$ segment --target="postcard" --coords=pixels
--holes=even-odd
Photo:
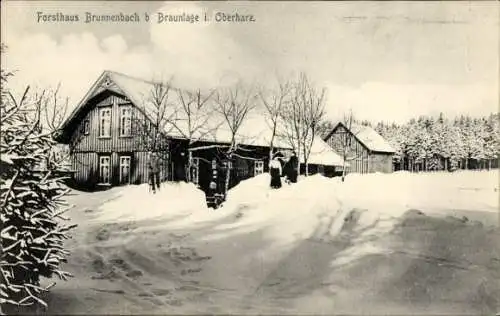
[[[1,204],[0,314],[157,314],[162,315],[201,314],[320,314],[379,315],[500,314],[499,107],[499,7],[496,1],[388,1],[231,1],[225,2],[165,1],[2,1],[1,6]]]

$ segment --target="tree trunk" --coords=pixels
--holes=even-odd
[[[188,158],[187,167],[185,173],[186,171],[186,178],[187,182],[191,182],[191,177],[192,159],[192,151],[188,149]]]
[[[346,157],[347,159],[345,150],[344,148],[343,163],[342,176],[341,180],[343,181],[341,182],[344,182],[346,173]]]
[[[269,164],[272,161],[274,152],[274,133],[273,135],[270,142],[269,155]]]
[[[447,171],[448,169],[448,158],[445,158],[444,161],[444,170]]]
[[[297,165],[297,179],[299,178],[300,174],[300,169],[301,165],[300,158],[300,142],[298,145],[296,156],[297,155],[298,162]]]
[[[491,165],[492,159],[488,159],[488,170],[491,170]]]
[[[226,162],[226,173],[225,182],[224,195],[224,199],[226,199],[228,190],[229,190],[230,176],[231,171],[232,167],[232,154],[231,152],[228,156],[228,160]]]
[[[469,158],[466,158],[465,161],[465,169],[468,170],[469,168]]]

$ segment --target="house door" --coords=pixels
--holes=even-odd
[[[199,185],[199,158],[195,158],[192,158],[191,168],[191,172],[190,176],[191,180],[194,184]]]
[[[120,156],[119,159],[120,166],[120,171],[119,175],[120,179],[120,184],[129,184],[130,182],[131,159],[131,157],[129,156]]]
[[[254,176],[256,176],[264,173],[264,161],[260,160],[256,160],[255,162],[254,160]]]

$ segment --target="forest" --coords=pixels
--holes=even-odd
[[[485,169],[498,168],[498,164],[500,144],[500,133],[499,126],[500,114],[495,113],[482,117],[473,117],[469,115],[448,118],[441,112],[438,116],[420,116],[402,124],[384,122],[372,123],[368,121],[354,120],[359,124],[371,126],[390,143],[396,151],[394,158],[394,170],[421,171],[431,171],[465,169]],[[330,121],[324,121],[321,127],[322,137],[332,130],[335,124]]]

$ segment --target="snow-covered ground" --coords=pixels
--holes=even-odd
[[[207,213],[203,192],[196,189],[193,184],[183,183],[164,183],[158,194],[151,194],[145,185],[116,188],[115,198],[101,207],[103,211],[100,220],[132,220],[148,219],[160,216],[174,216],[188,212],[193,215],[190,219],[196,224],[198,216],[200,220],[219,219],[217,214],[238,211],[243,207],[264,208],[272,210],[255,213],[263,216],[262,221],[276,213],[282,215],[281,209],[291,207],[296,210],[324,208],[338,209],[340,203],[348,208],[363,208],[379,211],[397,216],[411,208],[421,209],[427,212],[434,212],[442,210],[468,210],[497,212],[499,204],[499,175],[496,171],[475,171],[422,173],[397,172],[390,174],[349,174],[343,183],[337,178],[326,178],[319,175],[304,177],[295,185],[285,185],[279,190],[270,190],[269,185],[269,175],[265,174],[243,181],[229,192],[228,200],[223,209]],[[307,216],[312,213],[304,212]]]
[[[273,190],[269,188],[269,176],[265,174],[242,182],[231,190],[223,207],[216,210],[206,208],[204,194],[190,183],[165,183],[157,194],[149,193],[146,185],[124,187],[96,193],[78,193],[70,199],[77,205],[70,215],[80,225],[70,245],[72,252],[67,268],[77,278],[57,286],[53,291],[50,305],[55,306],[48,312],[65,313],[285,313],[379,313],[490,313],[499,309],[500,285],[496,282],[500,277],[500,232],[498,228],[498,171],[413,174],[404,172],[389,174],[349,175],[343,183],[337,178],[327,178],[317,175],[299,179],[298,183]]]
[[[391,174],[349,174],[343,183],[339,178],[328,178],[318,175],[301,178],[297,184],[290,185],[284,184],[280,190],[272,190],[269,186],[269,175],[265,174],[243,181],[229,192],[228,201],[218,210],[207,209],[203,192],[197,190],[193,184],[177,183],[164,184],[158,194],[150,194],[146,185],[125,187],[119,191],[118,197],[103,205],[96,221],[124,221],[152,219],[160,217],[164,219],[176,219],[164,224],[165,228],[178,228],[195,227],[211,222],[217,222],[228,216],[237,216],[238,220],[217,225],[208,238],[225,238],[232,234],[239,234],[264,229],[272,242],[277,242],[280,247],[298,240],[311,237],[320,227],[324,230],[327,222],[329,226],[328,232],[321,232],[330,238],[338,234],[346,218],[353,209],[359,209],[360,217],[357,223],[359,230],[372,226],[372,231],[390,230],[395,220],[411,209],[421,210],[427,214],[456,215],[465,210],[469,215],[499,212],[498,171],[485,171],[473,172],[460,172],[420,173],[398,172]]]

